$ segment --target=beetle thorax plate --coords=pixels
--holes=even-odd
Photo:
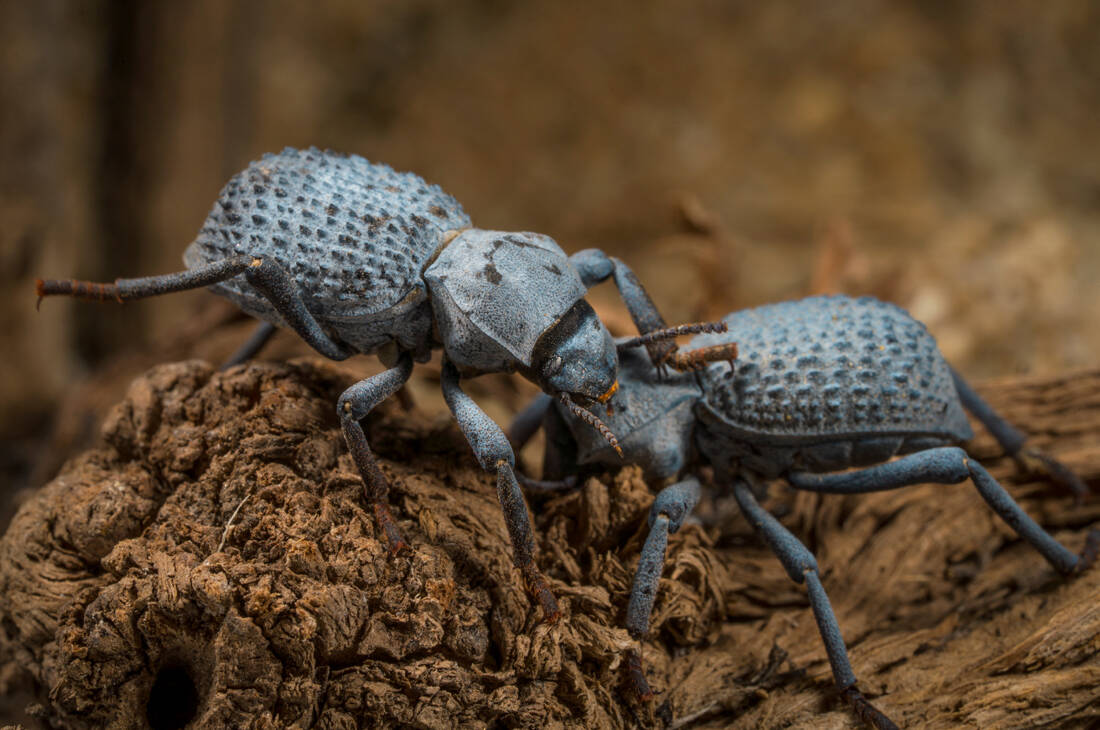
[[[586,289],[564,252],[550,237],[533,233],[512,233],[472,229],[465,231],[451,242],[425,272],[443,345],[453,363],[465,372],[510,370],[517,366],[530,366],[535,345],[541,335],[585,295]]]

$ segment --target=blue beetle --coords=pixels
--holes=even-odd
[[[38,297],[65,295],[88,300],[121,302],[206,286],[264,323],[229,363],[240,362],[257,353],[277,327],[289,328],[323,356],[339,361],[357,353],[377,353],[390,370],[352,385],[339,398],[337,410],[348,446],[364,482],[367,498],[393,551],[405,546],[387,504],[388,482],[368,444],[360,420],[409,380],[414,361],[426,361],[437,347],[444,351],[442,386],[446,401],[484,469],[496,475],[499,495],[513,546],[513,559],[549,621],[558,616],[557,604],[534,562],[534,541],[524,498],[514,474],[514,454],[502,430],[460,389],[459,378],[490,372],[518,371],[595,429],[613,450],[618,448],[614,435],[587,407],[608,401],[616,391],[617,353],[609,333],[583,296],[592,285],[613,277],[631,311],[642,313],[653,307],[642,286],[624,264],[592,249],[569,256],[545,234],[477,230],[454,198],[414,174],[398,172],[355,155],[289,148],[253,162],[225,185],[196,238],[184,252],[185,272],[104,283],[73,280],[37,280]],[[669,364],[680,365],[674,346],[663,345]]]
[[[649,514],[650,531],[640,557],[627,612],[626,626],[635,639],[645,637],[665,557],[668,535],[677,531],[700,499],[700,482],[690,471],[701,464],[712,465],[717,484],[731,491],[746,517],[775,553],[793,581],[805,585],[839,690],[861,718],[879,728],[896,727],[859,692],[839,628],[810,551],[758,503],[765,480],[783,478],[795,489],[834,494],[851,494],[892,489],[919,483],[956,483],[970,479],[986,502],[1058,571],[1069,576],[1095,560],[1100,533],[1093,529],[1080,556],[1069,551],[1033,521],[990,474],[957,445],[973,437],[964,409],[976,415],[1009,454],[1043,470],[1081,496],[1086,486],[1064,466],[1039,450],[1025,448],[1026,437],[998,416],[945,361],[929,331],[900,307],[868,297],[822,296],[735,312],[723,319],[727,331],[698,334],[679,358],[697,364],[696,370],[667,376],[637,346],[650,343],[644,336],[620,343],[620,390],[606,423],[617,435],[625,461],[640,465],[651,480],[679,480],[658,492]],[[509,434],[520,445],[542,424],[548,437],[543,482],[521,479],[532,488],[562,488],[576,483],[568,474],[583,466],[614,466],[620,460],[568,410],[550,408],[551,401],[540,397],[518,416]],[[735,343],[737,359],[730,369],[698,356]],[[640,692],[648,694],[638,655],[632,651],[630,661]],[[650,311],[648,322],[660,324],[659,314]]]

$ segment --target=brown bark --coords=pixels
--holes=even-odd
[[[394,486],[389,501],[412,550],[392,557],[364,503],[361,483],[344,448],[333,405],[348,376],[332,366],[301,360],[288,365],[254,364],[222,374],[197,361],[160,366],[137,380],[103,426],[105,446],[78,456],[20,510],[0,545],[0,645],[7,675],[22,672],[34,678],[50,721],[64,727],[171,727],[169,711],[194,712],[194,727],[523,726],[855,727],[856,720],[837,698],[807,601],[727,499],[709,500],[699,511],[713,526],[689,525],[673,538],[643,660],[658,698],[650,707],[631,700],[620,660],[632,643],[621,626],[651,494],[635,469],[588,480],[581,490],[536,506],[541,542],[540,560],[564,611],[556,626],[543,625],[509,559],[507,534],[491,480],[480,472],[454,424],[388,403],[368,419],[369,435]],[[1100,719],[1100,568],[1065,582],[991,514],[973,489],[962,483],[848,498],[815,496],[774,488],[768,504],[817,554],[862,686],[885,713],[907,727],[1086,727]],[[1005,380],[981,389],[992,403],[1096,487],[1100,474],[1100,370],[1044,380]],[[1100,519],[1100,499],[1078,506],[1044,482],[1025,478],[981,431],[969,450],[1058,538],[1078,550],[1086,526]]]

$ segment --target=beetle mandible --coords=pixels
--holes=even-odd
[[[336,408],[347,444],[364,482],[366,498],[393,552],[406,546],[387,504],[388,482],[368,444],[360,420],[409,380],[414,361],[425,362],[434,348],[443,348],[442,388],[447,403],[483,468],[495,476],[517,567],[549,622],[558,616],[556,601],[534,562],[534,540],[524,497],[514,475],[515,456],[502,430],[460,389],[459,377],[518,370],[591,426],[616,450],[615,436],[586,407],[609,401],[617,387],[617,354],[610,335],[584,297],[588,287],[613,277],[632,313],[649,311],[653,306],[637,279],[623,263],[592,248],[569,256],[548,236],[527,232],[504,232],[476,229],[455,199],[412,173],[400,173],[355,155],[289,148],[254,162],[226,183],[199,233],[184,253],[185,272],[104,283],[70,280],[37,280],[38,297],[66,295],[89,300],[122,302],[207,286],[264,323],[230,363],[254,356],[277,326],[290,328],[321,355],[340,361],[356,353],[377,353],[389,370],[352,385],[340,397]]]
[[[1067,576],[1085,569],[1097,557],[1100,531],[1091,530],[1080,555],[1066,549],[1029,517],[994,478],[958,445],[973,436],[963,409],[968,410],[990,431],[1006,452],[1083,496],[1088,489],[1069,469],[1038,449],[1025,448],[1026,437],[993,411],[944,359],[929,331],[900,307],[868,297],[822,296],[735,312],[726,317],[727,332],[696,335],[683,358],[736,342],[738,358],[732,370],[696,359],[697,371],[665,377],[637,347],[650,342],[644,336],[620,343],[620,392],[606,423],[618,434],[625,461],[641,465],[649,479],[681,479],[658,492],[649,514],[650,531],[643,546],[628,605],[626,625],[634,639],[645,637],[664,562],[668,535],[677,531],[697,504],[701,488],[696,476],[684,474],[702,463],[712,465],[718,485],[730,490],[745,516],[777,556],[792,580],[805,586],[838,689],[860,718],[880,729],[897,727],[858,690],[840,629],[821,582],[815,558],[802,542],[759,504],[764,479],[784,478],[794,489],[833,494],[857,494],[928,482],[950,484],[970,479],[988,505],[1058,571]],[[520,478],[533,489],[575,486],[574,472],[582,465],[614,465],[606,445],[591,437],[570,412],[552,408],[550,400],[540,396],[514,421],[509,434],[521,446],[541,424],[547,432],[543,482]],[[636,651],[628,659],[640,693],[651,696]]]

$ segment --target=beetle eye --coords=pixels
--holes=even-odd
[[[564,363],[563,358],[560,356],[556,355],[547,360],[543,368],[543,376],[548,377],[555,375],[561,371]]]

